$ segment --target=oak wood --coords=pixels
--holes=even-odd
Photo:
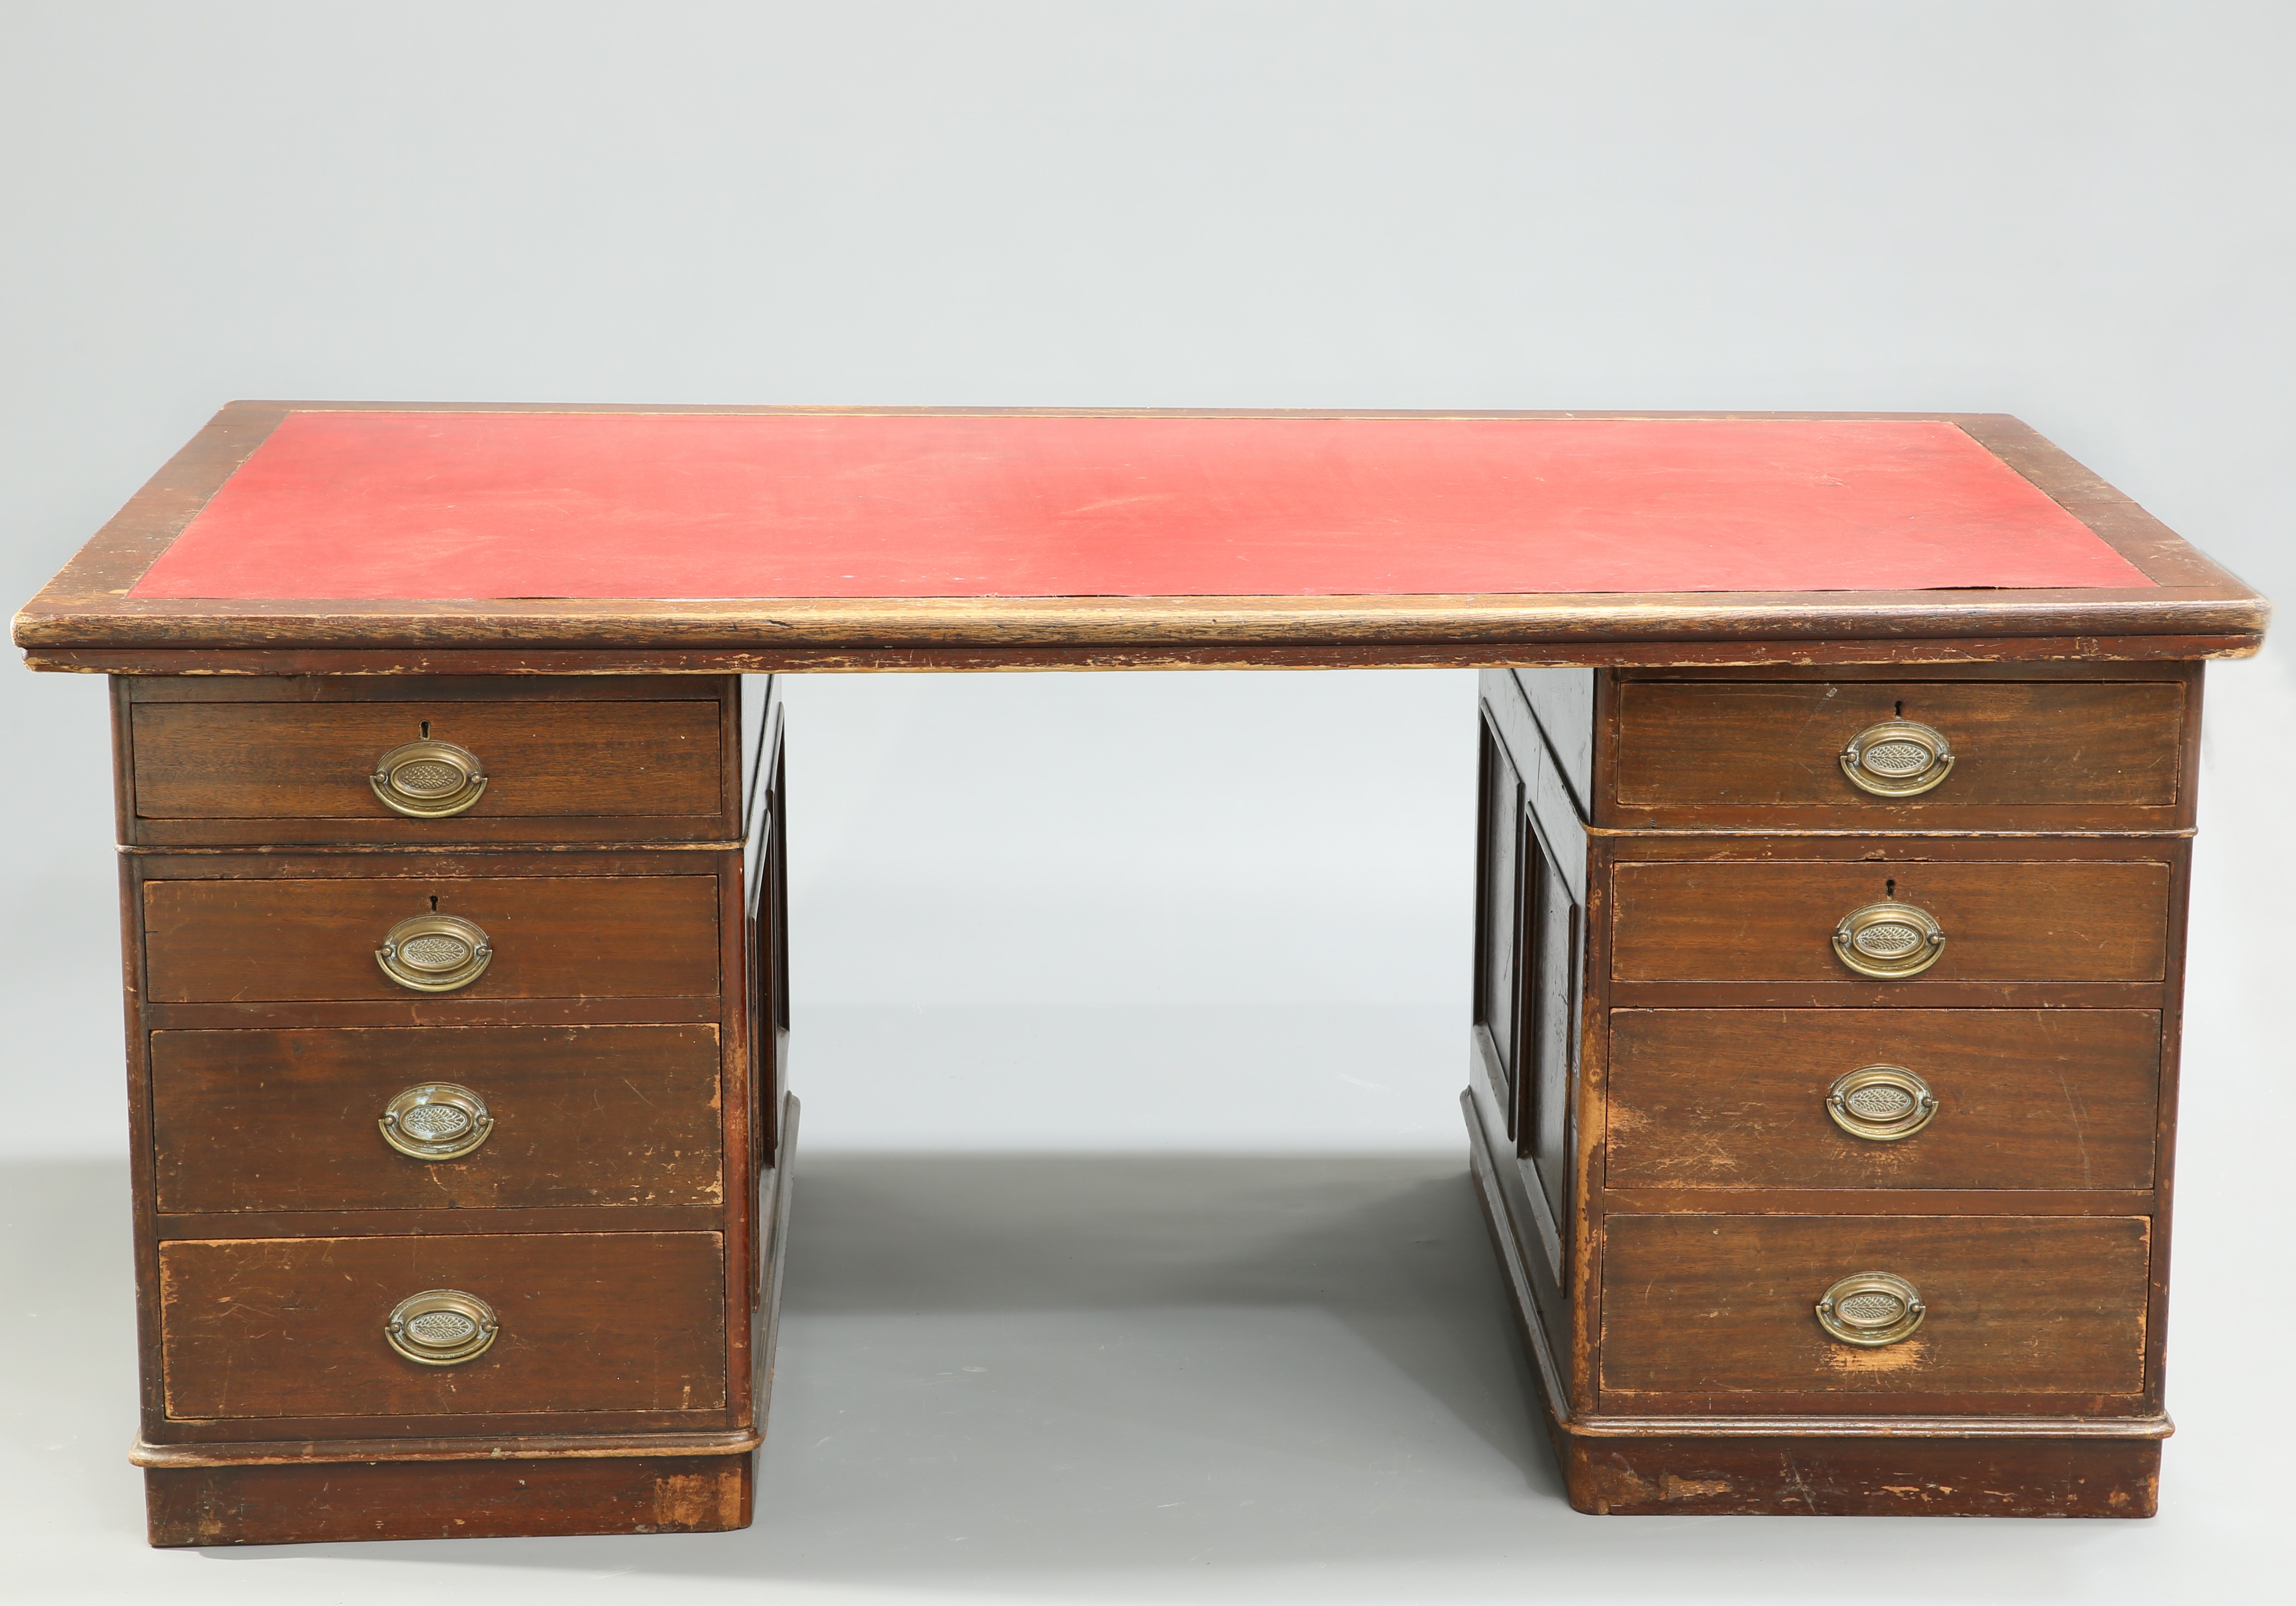
[[[2152,1184],[2161,1018],[2153,1011],[1906,1010],[1616,1011],[1611,1014],[1605,1185],[1611,1189],[2150,1189]],[[1824,1095],[1838,1076],[1877,1062],[1912,1069],[1939,1098],[1939,1112],[1915,1135],[1885,1143],[1851,1137],[1827,1117]]]
[[[471,920],[489,936],[495,953],[488,969],[467,988],[425,1003],[495,998],[708,996],[719,986],[717,876],[462,878],[424,875],[419,864],[406,863],[398,880],[155,879],[144,884],[144,908],[153,998],[168,1002],[406,1000],[410,992],[383,973],[373,955],[398,921],[434,911]]]
[[[159,1279],[168,1414],[176,1420],[324,1416],[377,1419],[421,1414],[488,1416],[525,1412],[714,1410],[726,1401],[724,1238],[716,1233],[178,1241],[160,1246]],[[406,1296],[433,1288],[456,1288],[488,1301],[501,1318],[501,1334],[484,1354],[461,1365],[434,1368],[401,1359],[383,1340],[383,1318]]]
[[[162,1214],[445,1209],[483,1215],[516,1208],[720,1204],[719,1032],[713,1025],[154,1032],[151,1042],[157,1208]],[[384,1106],[404,1088],[431,1080],[470,1086],[485,1102],[495,1126],[480,1149],[455,1160],[423,1161],[390,1149],[376,1125]]]
[[[2148,1298],[2149,1223],[2144,1217],[1798,1217],[1671,1215],[1610,1217],[1605,1227],[1601,1381],[1605,1399],[1637,1393],[1703,1397],[1718,1411],[1750,1396],[1816,1392],[1900,1396],[2001,1394],[2141,1395],[2144,1387],[2144,1324]],[[1830,1338],[1813,1316],[1815,1300],[1841,1276],[1884,1270],[1910,1280],[1929,1307],[1923,1326],[1910,1338],[1882,1348],[1859,1348]]]
[[[380,1462],[146,1469],[144,1473],[149,1540],[155,1546],[204,1546],[385,1539],[507,1537],[616,1533],[699,1533],[742,1528],[752,1520],[754,1454],[727,1455]]]
[[[1858,830],[2149,828],[2189,824],[2190,800],[2178,796],[2183,762],[2184,687],[2155,681],[1923,681],[1916,671],[1897,680],[1672,682],[1636,680],[1619,685],[1613,790],[1596,816],[1603,825],[1793,826]],[[1869,726],[1902,717],[1941,730],[1955,752],[1954,768],[1933,791],[1910,798],[1879,798],[1858,790],[1843,773],[1839,756],[1850,740]]]
[[[1894,1002],[1917,1003],[1925,989],[1956,981],[2159,981],[2168,963],[2169,871],[2165,862],[2063,864],[2038,861],[1959,864],[1941,858],[1886,866],[1821,864],[1624,864],[1615,870],[1613,977],[1623,981],[1834,981],[1857,979],[1833,953],[1831,937],[1841,916],[1890,896],[1930,912],[1947,934],[1943,955],[1926,973],[1882,983]]]

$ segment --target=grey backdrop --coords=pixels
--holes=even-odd
[[[0,7],[0,589],[25,597],[227,397],[1327,406],[1976,408],[2015,412],[2266,591],[2296,594],[2292,547],[2292,10],[2282,4],[30,4]],[[823,678],[792,687],[799,1077],[816,1149],[1413,1149],[1456,1155],[1465,1002],[1472,717],[1468,676],[1432,673]],[[1962,1561],[2021,1589],[2100,1595],[2174,1583],[2195,1554],[2232,1557],[2265,1521],[2243,1471],[2288,1422],[2235,1388],[2256,1357],[2245,1269],[2277,1249],[2279,1143],[2251,1112],[2285,1085],[2283,960],[2292,678],[2276,659],[2212,670],[2180,1220],[2178,1522],[2071,1536],[2005,1562],[2003,1528],[1948,1528],[1922,1586],[1963,1587]],[[0,1149],[37,1162],[123,1151],[111,832],[100,682],[11,673],[5,695],[9,1110]],[[1783,1588],[1761,1571],[1613,1572],[1587,1575],[1612,1592]],[[1302,1541],[1297,1591],[1379,1592]],[[25,1427],[10,1449],[35,1484],[46,1464]]]

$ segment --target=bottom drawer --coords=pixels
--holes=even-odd
[[[1601,1382],[1605,1392],[1683,1395],[1811,1393],[2136,1395],[2144,1389],[2150,1219],[2121,1217],[1829,1217],[1672,1215],[1611,1217],[1604,1231]],[[1833,1336],[1816,1316],[1816,1303],[1839,1281],[1862,1273],[1887,1273],[1913,1286],[1924,1309],[1919,1327],[1896,1341],[1869,1348]],[[1854,1314],[1886,1314],[1887,1298]]]
[[[709,1233],[174,1241],[159,1248],[161,1338],[167,1413],[173,1419],[423,1415],[722,1409],[726,1402],[723,1238]],[[493,1342],[474,1358],[440,1366],[403,1357],[386,1336],[386,1321],[409,1296],[438,1289],[459,1291],[489,1307],[497,1323]],[[430,1323],[430,1337],[453,1339],[459,1324],[451,1314]]]

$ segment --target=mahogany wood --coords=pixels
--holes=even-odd
[[[424,874],[421,861],[401,861],[399,880],[187,878],[203,869],[177,862],[143,886],[152,998],[171,1003],[373,999],[404,1001],[410,991],[384,974],[374,956],[386,933],[400,920],[433,911],[473,921],[491,938],[495,955],[485,974],[459,992],[425,1002],[496,998],[709,996],[718,990],[718,880],[712,875],[562,878],[545,876],[472,878]]]
[[[1686,1215],[1610,1217],[1606,1224],[1601,1383],[1606,1404],[1630,1394],[1701,1397],[1705,1409],[1726,1410],[1748,1397],[1824,1391],[1884,1395],[2070,1394],[2142,1396],[2150,1224],[2143,1217],[1749,1217]],[[1864,1271],[1889,1271],[1913,1282],[1929,1310],[1914,1336],[1878,1349],[1850,1346],[1829,1336],[1811,1315],[1816,1299],[1839,1278]]]
[[[375,1420],[378,1432],[398,1431],[388,1419],[422,1415],[490,1416],[525,1413],[714,1410],[725,1405],[723,1240],[714,1233],[171,1241],[158,1253],[167,1412],[174,1420],[333,1417]],[[433,1367],[402,1359],[380,1340],[385,1316],[406,1296],[439,1287],[462,1290],[495,1307],[501,1332],[487,1352],[458,1366]]]
[[[1896,680],[1824,681],[1626,682],[1617,688],[1614,789],[1595,816],[1605,826],[1785,826],[1857,830],[2131,830],[2189,825],[2191,804],[2178,796],[2183,763],[2183,686],[2157,681],[1923,681],[1915,671]],[[1955,767],[1934,790],[1911,798],[1881,798],[1859,791],[1842,771],[1839,755],[1860,731],[1894,718],[1915,719],[1940,730],[1951,742]]]
[[[753,1519],[754,1453],[728,1455],[374,1462],[148,1469],[144,1472],[151,1544],[162,1547],[332,1542],[376,1539],[509,1537],[619,1533],[696,1533],[742,1528]]]
[[[712,1206],[722,1203],[719,1108],[720,1035],[715,1025],[155,1032],[151,1040],[157,1209],[163,1214],[447,1209],[484,1215],[503,1209],[562,1207]],[[424,1161],[387,1146],[377,1126],[384,1106],[404,1088],[430,1080],[467,1085],[483,1099],[495,1124],[481,1147],[459,1159]]]
[[[2150,1190],[2152,1184],[2161,1020],[2157,1010],[1629,1010],[1611,1013],[1604,1181],[1607,1188],[1775,1189]],[[1914,1135],[1883,1142],[1850,1136],[1827,1117],[1824,1098],[1838,1076],[1875,1063],[1912,1069],[1939,1099],[1939,1112]]]
[[[1925,973],[1881,983],[1893,1002],[1917,1003],[1926,990],[1954,981],[2159,981],[2168,958],[2169,865],[2154,862],[2059,864],[2040,860],[1962,864],[1942,858],[1952,848],[1939,846],[1937,859],[1873,866],[1792,863],[1625,864],[1616,868],[1613,976],[1622,981],[1836,981],[1857,979],[1833,952],[1831,937],[1840,918],[1865,905],[1893,897],[1931,913],[1947,934],[1943,956]]]

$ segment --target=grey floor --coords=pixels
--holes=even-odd
[[[1017,1600],[2144,1600],[2158,1602],[2286,1574],[2272,1417],[2246,1407],[2238,1368],[2202,1364],[2180,1380],[2185,1433],[2170,1445],[2164,1516],[2152,1522],[1582,1518],[1568,1511],[1531,1418],[1527,1381],[1461,1156],[1425,1152],[1370,1156],[809,1154],[800,1165],[776,1396],[754,1528],[725,1536],[445,1542],[154,1553],[142,1545],[139,1481],[123,1460],[134,1423],[124,1167],[102,1161],[20,1161],[0,1170],[8,1225],[0,1356],[10,1389],[0,1476],[8,1601],[570,1602],[728,1598],[843,1602]]]

